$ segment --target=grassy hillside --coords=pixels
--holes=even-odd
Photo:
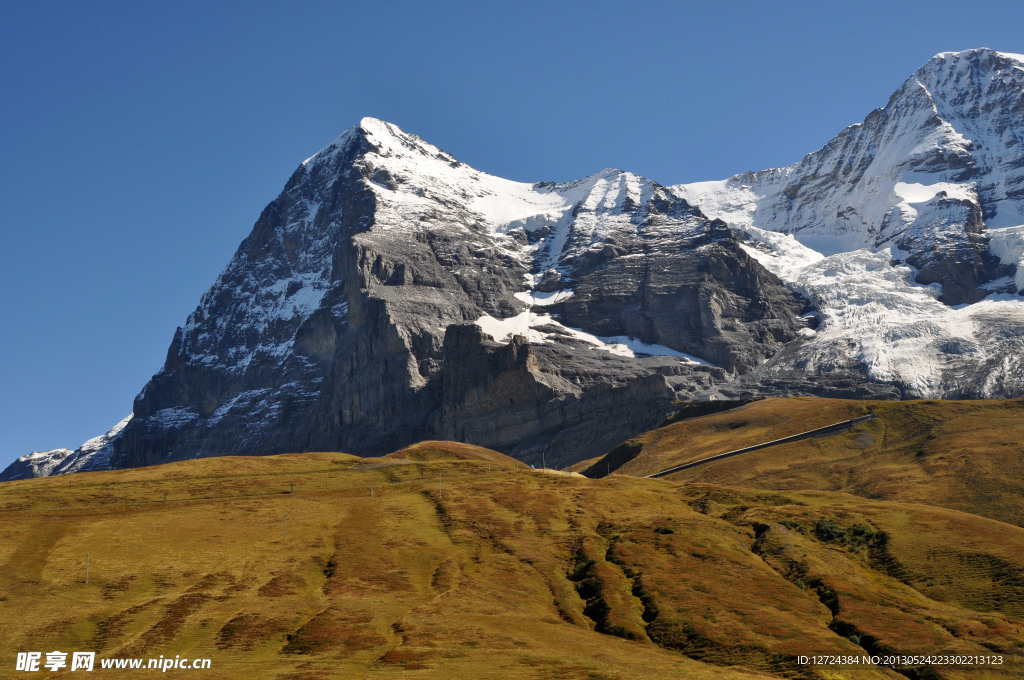
[[[784,444],[679,472],[669,477],[675,481],[700,482],[777,490],[810,490],[841,491],[868,498],[927,503],[974,513],[1020,526],[1024,525],[1024,400],[992,401],[923,401],[883,402],[802,398],[760,400],[726,412],[671,424],[634,438],[608,456],[609,464],[597,460],[592,467],[600,475],[607,469],[623,474],[643,476],[680,464],[872,413],[877,417],[841,434]]]
[[[462,443],[438,441],[423,441],[384,456],[387,460],[403,460],[423,462],[449,460],[471,460],[503,466],[524,468],[529,467],[520,461],[495,451],[481,447]]]
[[[357,677],[462,678],[904,678],[885,668],[801,666],[797,656],[867,652],[1003,654],[1005,663],[981,671],[950,667],[903,671],[919,678],[1013,678],[1024,672],[1024,529],[947,508],[864,498],[830,491],[761,491],[714,484],[641,479],[620,475],[598,480],[538,473],[484,449],[432,442],[381,460],[329,453],[200,460],[151,468],[12,482],[0,485],[0,677],[20,676],[13,671],[16,651],[97,651],[100,657],[211,657],[211,671],[168,671],[163,677],[319,679]],[[92,677],[127,677],[125,671],[96,671]]]

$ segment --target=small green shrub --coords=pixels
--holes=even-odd
[[[839,525],[834,522],[822,517],[816,523],[814,531],[815,535],[822,541],[844,545],[848,545],[849,539],[847,532]]]

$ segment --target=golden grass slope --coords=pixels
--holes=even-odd
[[[761,400],[723,413],[675,423],[640,435],[619,449],[620,460],[609,467],[622,474],[643,476],[684,463],[872,413],[877,417],[837,435],[791,442],[675,473],[671,478],[678,481],[703,482],[774,490],[807,489],[842,491],[868,498],[926,503],[956,509],[1024,526],[1024,400],[984,401],[858,401],[799,397]],[[593,468],[601,475],[605,468],[598,461]]]
[[[462,443],[438,441],[423,441],[386,455],[384,459],[395,460],[404,460],[424,462],[430,461],[453,460],[479,461],[507,467],[528,467],[522,462],[493,450],[477,446]]]
[[[616,476],[599,480],[545,474],[442,443],[429,443],[430,455],[373,460],[332,453],[200,460],[157,467],[13,482],[0,485],[0,677],[14,677],[16,651],[97,651],[100,657],[210,657],[211,671],[168,671],[163,677],[312,679],[329,678],[900,678],[886,668],[802,666],[799,655],[879,652],[1001,654],[1004,664],[983,668],[912,669],[922,678],[1011,678],[1023,675],[1024,529],[948,509],[856,497],[834,492],[772,492]],[[125,671],[96,671],[92,677],[128,677]]]

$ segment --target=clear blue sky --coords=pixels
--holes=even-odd
[[[77,445],[129,414],[134,396],[161,365],[173,335],[297,165],[365,115],[386,118],[480,169],[519,181],[570,180],[609,167],[631,170],[666,184],[710,179],[792,163],[880,105],[904,79],[936,52],[983,46],[1024,53],[1024,2],[989,2],[969,8],[962,2],[742,2],[418,3],[94,2],[6,2],[0,17],[0,441],[0,468],[28,451]]]

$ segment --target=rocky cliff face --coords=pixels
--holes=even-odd
[[[1023,394],[1024,272],[1018,266],[1024,253],[1024,57],[975,50],[937,56],[910,78],[886,105],[795,165],[701,184],[666,187],[628,172],[607,170],[571,183],[520,184],[480,173],[426,142],[385,122],[366,118],[297,169],[171,343],[164,367],[137,396],[131,419],[100,446],[93,464],[121,468],[203,456],[331,449],[372,456],[421,439],[453,439],[492,447],[532,463],[563,464],[602,452],[673,413],[677,400],[797,393],[842,396],[1017,396]],[[84,468],[92,454],[80,451],[22,460],[19,474]]]
[[[616,444],[626,433],[654,425],[670,413],[677,393],[696,392],[761,362],[799,334],[805,302],[749,256],[723,222],[713,222],[665,188],[631,174],[610,170],[572,184],[523,185],[480,174],[420,139],[382,121],[366,119],[298,169],[173,341],[165,365],[136,399],[133,418],[116,444],[112,466],[133,466],[201,456],[327,449],[374,455],[430,437],[457,439],[500,449],[529,461],[568,462]]]

